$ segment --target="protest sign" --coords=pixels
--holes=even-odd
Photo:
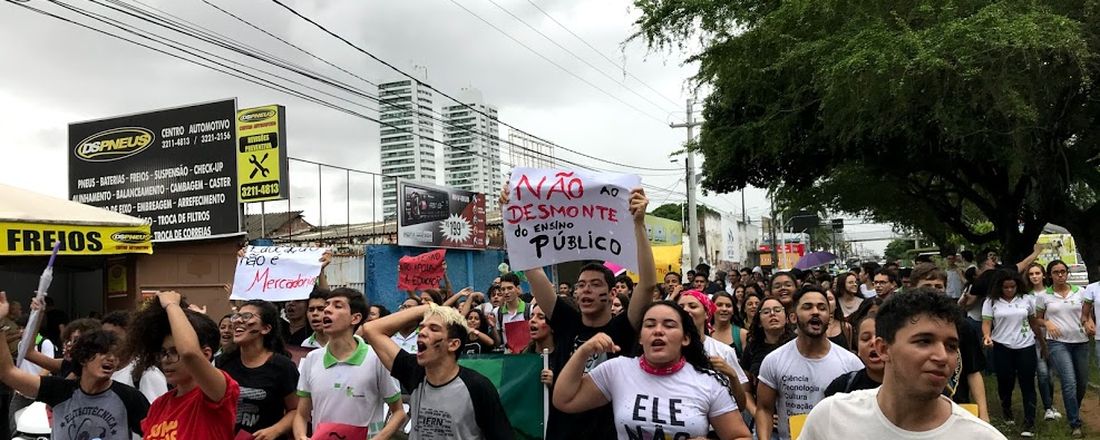
[[[513,269],[524,270],[568,261],[589,260],[609,261],[631,270],[637,270],[636,244],[633,221],[629,209],[630,190],[641,186],[639,176],[605,173],[598,174],[569,170],[514,168],[508,186],[510,196],[509,203],[502,208],[509,259]]]
[[[275,302],[307,299],[312,291],[322,265],[321,259],[326,249],[313,247],[271,246],[247,246],[244,257],[238,260],[230,300],[246,300],[259,299]]]
[[[440,282],[443,278],[445,273],[443,266],[446,250],[441,249],[414,256],[401,257],[399,261],[398,290],[420,290],[434,288],[439,288]]]

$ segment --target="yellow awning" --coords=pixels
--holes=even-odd
[[[152,253],[150,225],[142,219],[87,205],[41,194],[7,185],[0,184],[0,256],[18,256],[49,255],[55,243],[61,241],[60,255],[99,255],[133,253]]]

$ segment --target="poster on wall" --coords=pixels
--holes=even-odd
[[[153,241],[161,242],[203,239],[239,234],[240,215],[237,203],[236,130],[236,100],[230,99],[221,101],[70,124],[68,134],[69,195],[71,200],[150,221]]]
[[[523,270],[571,261],[588,260],[609,261],[635,272],[638,267],[633,221],[629,209],[630,191],[641,184],[639,176],[609,173],[589,173],[573,170],[514,168],[508,186],[510,195],[509,203],[502,208],[506,241],[510,263],[514,270]]]
[[[486,226],[485,195],[480,193],[436,186],[417,182],[398,181],[398,245],[403,246],[461,249],[486,249]]]

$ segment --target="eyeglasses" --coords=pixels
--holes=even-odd
[[[586,287],[590,287],[596,289],[604,287],[604,283],[598,282],[577,282],[575,285],[575,289],[578,290],[584,289]]]
[[[1053,270],[1049,273],[1051,273],[1051,275],[1065,275],[1069,272],[1066,270]]]
[[[766,316],[777,314],[783,314],[786,310],[782,307],[774,307],[772,308],[768,308],[760,309],[760,314]]]
[[[236,313],[231,315],[230,318],[231,321],[248,321],[252,319],[258,315],[250,312],[244,312],[242,313]]]
[[[160,362],[174,363],[179,361],[180,357],[179,353],[174,349],[167,349],[169,350],[164,350],[156,354],[156,359]]]

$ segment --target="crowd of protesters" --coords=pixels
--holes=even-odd
[[[1080,407],[1087,385],[1089,341],[1095,336],[1097,284],[1084,289],[1067,283],[1068,267],[1064,262],[1033,263],[1040,249],[1016,265],[1002,265],[995,252],[944,254],[939,265],[926,260],[909,269],[867,263],[834,276],[821,271],[766,272],[758,268],[722,273],[702,263],[685,275],[670,271],[659,280],[643,222],[649,199],[637,189],[630,198],[639,268],[636,280],[616,273],[597,261],[584,265],[574,280],[553,280],[541,269],[505,273],[480,285],[455,290],[447,278],[438,288],[410,293],[393,313],[352,288],[329,289],[322,276],[308,299],[279,304],[256,300],[235,304],[233,313],[216,320],[175,292],[160,292],[133,312],[113,312],[100,319],[49,318],[20,366],[13,362],[18,335],[0,355],[0,379],[7,388],[8,424],[0,432],[15,434],[14,412],[37,400],[51,407],[52,439],[308,439],[313,438],[512,439],[514,433],[494,382],[457,362],[463,355],[545,353],[550,367],[531,379],[546,384],[551,400],[545,431],[548,439],[668,438],[791,439],[800,431],[803,439],[942,438],[1005,439],[991,424],[983,373],[995,372],[1001,417],[1023,437],[1035,436],[1036,418],[1065,419],[1075,436],[1083,436]],[[19,307],[0,292],[0,324],[18,331]],[[1055,378],[1060,384],[1062,411],[1052,405]],[[1019,387],[1024,413],[1013,413],[1013,393]],[[35,299],[32,310],[50,310]],[[1036,388],[1044,408],[1036,408]]]

